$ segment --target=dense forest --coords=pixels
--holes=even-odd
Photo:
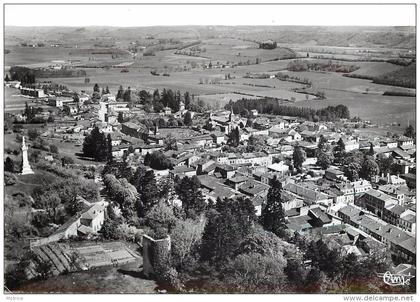
[[[265,99],[241,99],[234,102],[229,102],[225,107],[225,109],[233,109],[234,113],[239,114],[246,114],[246,111],[254,109],[258,110],[258,113],[290,116],[300,117],[312,121],[332,121],[343,118],[350,118],[350,113],[348,109],[345,105],[330,106],[316,110],[309,108],[290,106],[280,105],[278,101],[279,100],[267,98]]]

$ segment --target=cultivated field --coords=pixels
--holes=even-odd
[[[21,64],[48,64],[54,60],[65,60],[74,65],[90,64],[93,68],[85,68],[90,83],[85,85],[85,77],[59,78],[51,78],[45,79],[65,85],[77,91],[84,90],[90,93],[95,82],[102,87],[108,86],[112,93],[116,93],[120,84],[125,88],[152,90],[166,88],[183,92],[188,91],[206,102],[222,106],[230,100],[235,100],[241,97],[272,97],[296,101],[290,105],[318,108],[330,105],[344,104],[348,106],[352,116],[359,116],[377,123],[388,123],[393,119],[402,124],[415,119],[415,97],[382,96],[384,92],[393,91],[415,93],[414,89],[375,84],[369,80],[344,77],[341,73],[323,72],[287,72],[287,65],[294,59],[281,59],[291,56],[295,50],[298,56],[314,55],[341,56],[347,60],[352,59],[356,60],[373,58],[388,59],[397,57],[400,53],[407,54],[407,48],[387,48],[371,46],[367,47],[334,45],[317,45],[318,39],[334,39],[335,35],[318,37],[303,43],[280,43],[278,48],[271,50],[259,49],[258,44],[241,38],[224,37],[206,38],[197,32],[196,40],[202,42],[197,45],[202,50],[197,57],[177,53],[176,49],[157,51],[151,56],[143,56],[140,51],[136,58],[129,56],[125,50],[118,53],[119,58],[114,58],[110,55],[101,53],[87,43],[81,44],[83,49],[67,48],[36,48],[8,47],[12,51],[6,55],[6,65]],[[301,84],[271,79],[259,79],[243,78],[247,73],[274,73],[280,71],[301,79],[307,79],[313,83],[312,91],[324,91],[327,100],[313,100],[313,96],[294,92],[293,89],[305,87]],[[353,62],[343,61],[344,64],[356,65],[361,67],[352,74],[366,76],[377,76],[400,69],[402,66],[381,62]],[[21,111],[26,100],[6,91],[6,111]],[[210,62],[214,65],[225,62],[248,64],[231,68],[202,68]],[[281,32],[280,36],[291,41],[295,38],[285,32]],[[191,32],[186,31],[187,41],[192,41]],[[156,71],[160,76],[152,75],[150,71]],[[148,43],[158,43],[152,40],[143,40]],[[263,63],[255,64],[256,57]],[[227,75],[231,75],[231,79],[224,80]],[[129,72],[121,72],[124,67]],[[182,50],[194,49],[193,46]],[[164,72],[170,76],[163,76]],[[343,33],[344,38],[348,33]],[[315,58],[304,58],[310,60]]]
[[[14,46],[7,49],[11,52],[5,55],[5,66],[23,65],[29,67],[46,67],[50,65],[54,65],[58,61],[63,61],[67,64],[70,64],[75,66],[89,64],[93,65],[108,62],[108,65],[113,65],[121,63],[124,60],[131,59],[131,56],[126,52],[118,51],[118,48],[115,52],[119,55],[115,58],[112,58],[112,51],[108,54],[97,52],[90,48],[85,48],[84,50],[64,47],[26,47]]]
[[[400,69],[404,67],[393,64],[384,62],[360,62],[356,64],[361,68],[351,73],[353,75],[365,76],[370,77],[374,77],[382,75],[391,72],[392,72]]]
[[[272,50],[260,49],[258,48],[258,44],[250,42],[233,39],[214,39],[205,41],[199,47],[203,47],[207,50],[201,54],[205,57],[211,59],[213,63],[222,62],[247,63],[248,61],[254,63],[258,57],[258,59],[263,62],[279,59],[289,58],[295,56],[294,52],[285,48],[277,48]]]

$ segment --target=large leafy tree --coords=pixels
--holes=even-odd
[[[323,169],[325,170],[326,169],[331,165],[332,161],[330,154],[325,152],[326,151],[319,150],[317,156],[317,165],[318,165]]]
[[[287,260],[287,264],[284,270],[285,273],[291,286],[292,287],[299,288],[303,285],[304,281],[305,274],[305,270],[302,263],[299,258],[297,259],[291,258]]]
[[[196,220],[188,219],[184,220],[178,219],[175,224],[171,231],[171,239],[172,245],[171,249],[172,259],[172,264],[179,270],[187,269],[189,265],[193,262],[197,261],[199,248],[200,247],[202,235],[206,224],[206,220],[201,218]]]
[[[117,203],[120,207],[123,216],[128,219],[132,219],[134,217],[136,202],[138,197],[138,193],[135,187],[129,183],[125,178],[117,179],[114,175],[108,174],[103,177],[104,184],[111,199]]]
[[[111,156],[113,156],[109,154],[109,145],[106,138],[104,134],[100,132],[98,127],[95,127],[87,137],[86,135],[83,145],[83,154],[87,157],[93,158],[98,161],[103,161],[107,160]]]
[[[329,278],[333,278],[339,274],[342,270],[342,264],[340,255],[337,250],[329,248],[327,244],[321,239],[317,241],[311,241],[309,244],[305,254],[305,258],[312,261],[313,266],[318,268],[328,275]]]
[[[203,213],[206,208],[206,204],[200,188],[201,186],[200,182],[196,176],[192,177],[193,178],[185,177],[179,181],[176,187],[176,191],[179,197],[182,202],[182,207],[185,213],[188,218],[196,219],[199,215]]]
[[[383,174],[390,173],[391,171],[392,165],[394,164],[394,160],[391,156],[387,157],[383,155],[378,155],[377,159],[376,163],[377,162],[380,172],[381,173],[385,173]]]
[[[152,229],[157,230],[160,228],[164,228],[169,233],[174,226],[176,222],[176,218],[173,211],[173,208],[169,206],[166,202],[162,201],[153,206],[147,213],[145,217],[147,225],[151,227]]]
[[[359,175],[360,171],[362,168],[360,164],[356,162],[354,162],[349,164],[344,167],[344,175],[351,181],[356,181],[359,179]]]
[[[282,204],[281,189],[281,184],[275,177],[270,184],[270,188],[267,195],[267,203],[263,209],[261,217],[262,224],[265,229],[281,237],[285,235],[286,224],[285,217],[284,209]]]
[[[149,211],[152,207],[158,203],[159,199],[159,193],[155,176],[153,170],[148,171],[142,166],[138,167],[131,180],[131,182],[136,188],[139,194],[140,198],[137,203],[137,212],[139,216],[143,217],[147,211]]]
[[[344,158],[343,159],[343,164],[346,165],[353,163],[358,163],[361,167],[365,159],[365,157],[362,152],[361,152],[358,150],[354,150],[345,154]]]
[[[147,159],[145,157],[144,161],[145,165],[147,162],[151,168],[158,170],[163,170],[168,169],[172,167],[172,164],[170,160],[163,152],[159,151],[155,151],[149,155]]]
[[[267,256],[256,253],[252,253],[248,254],[240,254],[230,261],[225,267],[223,277],[224,284],[228,285],[228,290],[241,293],[281,293],[284,286],[285,275],[284,272],[284,265],[286,261],[282,258],[275,258],[271,256]]]
[[[362,177],[368,180],[372,177],[379,174],[379,167],[378,165],[372,157],[368,156],[366,156],[364,161],[362,165],[361,173],[361,177]]]
[[[209,213],[208,221],[203,233],[201,249],[201,259],[217,265],[224,263],[231,257],[238,248],[242,240],[251,233],[255,219],[255,209],[252,203],[249,199],[237,198],[239,199],[229,199],[219,200],[216,205],[214,210]]]

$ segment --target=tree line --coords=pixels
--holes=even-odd
[[[299,60],[294,60],[288,64],[287,69],[290,71],[309,71],[307,70],[316,71],[325,71],[332,72],[349,73],[355,71],[361,67],[354,65],[343,64],[338,62],[333,63],[330,59],[328,62],[315,61]]]
[[[245,109],[249,111],[255,109],[260,113],[266,114],[281,115],[299,117],[312,121],[334,121],[340,119],[346,119],[350,118],[350,113],[348,107],[344,105],[330,106],[316,110],[311,108],[280,105],[278,99],[266,98],[264,99],[240,99],[235,102],[231,101],[225,105],[225,109],[233,109],[234,114],[242,114]]]

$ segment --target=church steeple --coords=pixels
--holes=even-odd
[[[234,115],[233,111],[233,107],[231,105],[231,111],[229,115],[229,120],[230,122],[233,121]]]

